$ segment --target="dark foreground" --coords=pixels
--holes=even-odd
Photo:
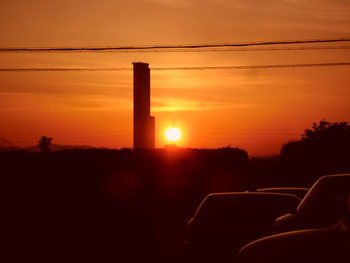
[[[6,245],[5,250],[13,263],[19,260],[42,262],[84,262],[139,262],[140,260],[150,262],[186,262],[186,257],[183,242],[186,238],[186,223],[192,216],[199,203],[209,192],[242,191],[271,186],[291,186],[308,187],[323,174],[350,172],[350,164],[329,162],[316,165],[317,161],[311,159],[306,162],[294,163],[277,157],[265,159],[247,159],[246,152],[227,148],[215,150],[191,150],[177,149],[146,151],[137,151],[125,150],[115,151],[95,150],[42,153],[8,152],[0,153],[1,178],[5,204],[3,212]]]

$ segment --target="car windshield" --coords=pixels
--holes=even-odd
[[[350,191],[350,174],[346,174],[342,175],[336,175],[326,176],[319,179],[312,187],[308,193],[299,205],[297,209],[297,213],[315,213],[313,212],[321,213],[338,212],[342,212],[346,207],[347,197]]]
[[[218,219],[221,220],[227,219],[228,220],[240,220],[240,218],[246,218],[250,216],[254,217],[265,213],[276,213],[278,217],[280,209],[288,211],[294,210],[299,202],[299,200],[296,196],[287,194],[267,193],[224,193],[220,194],[213,194],[206,197],[198,209],[195,215],[196,218],[204,218],[212,220]]]

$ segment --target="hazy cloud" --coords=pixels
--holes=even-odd
[[[146,0],[144,1],[156,4],[164,5],[172,7],[183,7],[190,6],[194,3],[192,2],[196,2],[197,1],[185,0]]]
[[[219,101],[201,100],[197,100],[189,99],[189,100],[170,97],[163,97],[159,98],[155,98],[152,103],[152,112],[165,112],[188,111],[198,111],[218,109],[242,108],[246,108],[255,107],[255,105],[243,103],[225,102]]]

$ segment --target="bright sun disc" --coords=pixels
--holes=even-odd
[[[181,136],[181,132],[178,128],[172,127],[167,129],[165,135],[168,141],[173,142],[174,142],[179,140]]]

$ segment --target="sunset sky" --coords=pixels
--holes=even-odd
[[[61,0],[0,0],[0,47],[70,47],[215,43],[341,38],[350,37],[350,0],[244,0],[130,0],[126,1],[110,0],[71,1]],[[152,115],[156,117],[156,147],[163,147],[165,143],[164,133],[175,117],[176,126],[182,130],[181,146],[210,148],[230,146],[244,148],[250,155],[277,154],[282,144],[292,139],[300,138],[303,130],[324,118],[329,121],[350,121],[350,66],[279,69],[156,71],[151,71]],[[6,138],[19,147],[35,145],[42,134],[54,138],[53,143],[118,148],[132,146],[132,71],[88,72],[0,72],[0,138]],[[163,67],[218,66],[350,62],[350,49],[335,50],[198,52],[60,53],[0,53],[0,68],[107,68],[111,67],[132,68],[132,62],[140,61],[149,63],[151,68]],[[350,46],[350,42],[301,45],[299,46]]]

